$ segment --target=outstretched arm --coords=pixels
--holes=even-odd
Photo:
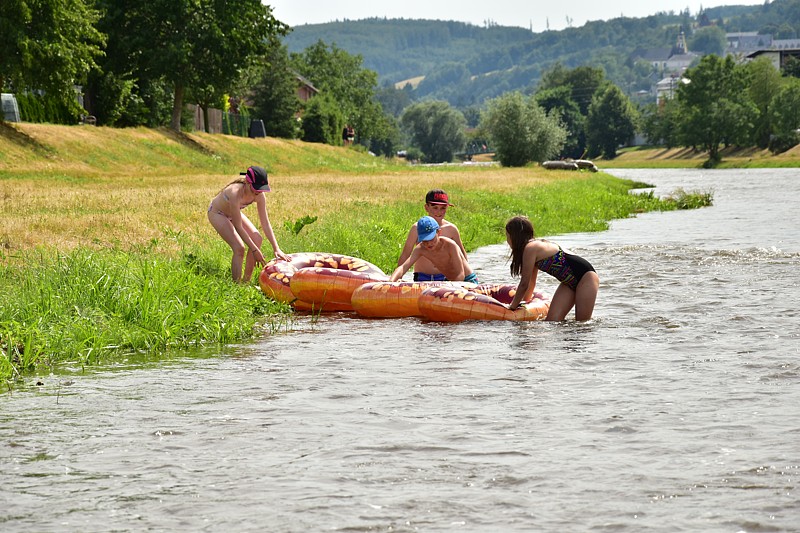
[[[415,246],[407,259],[395,269],[390,278],[390,281],[394,282],[400,280],[414,263],[415,263],[421,254],[419,246]]]
[[[397,262],[398,266],[403,264],[410,256],[416,244],[418,235],[416,225],[415,223],[410,229],[402,250]]]
[[[535,288],[538,271],[536,264],[537,256],[537,246],[529,244],[525,249],[523,256],[523,260],[521,270],[521,278],[512,301],[509,305],[509,309],[513,310],[519,307],[522,302],[530,301]]]
[[[289,257],[281,250],[278,244],[272,227],[269,218],[266,207],[266,201],[263,193],[256,198],[256,202],[258,210],[261,227],[264,232],[265,236],[272,247],[275,256],[288,261]]]

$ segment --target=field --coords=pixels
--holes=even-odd
[[[272,190],[266,201],[279,244],[286,253],[320,251],[361,257],[388,272],[393,269],[410,225],[423,213],[424,194],[431,188],[445,188],[455,205],[446,217],[459,226],[467,250],[504,241],[503,225],[511,215],[529,214],[539,235],[607,229],[609,221],[647,210],[679,208],[678,202],[627,193],[636,184],[604,174],[548,171],[536,166],[514,169],[477,165],[412,166],[403,161],[372,157],[363,150],[275,139],[245,139],[223,135],[178,134],[165,130],[106,128],[0,123],[0,379],[11,384],[34,372],[68,362],[83,365],[130,352],[155,354],[198,344],[238,342],[254,335],[268,334],[292,319],[290,308],[265,298],[254,281],[235,285],[230,278],[230,251],[205,218],[208,203],[218,190],[253,163],[268,168]]]

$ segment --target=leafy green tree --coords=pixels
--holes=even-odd
[[[387,113],[394,117],[399,117],[402,113],[404,109],[412,103],[411,96],[412,88],[408,85],[401,89],[397,89],[391,84],[387,82],[376,90],[375,97],[385,113]]]
[[[626,95],[615,85],[608,85],[605,90],[597,94],[591,104],[586,124],[587,134],[587,142],[590,158],[602,154],[605,159],[613,159],[616,155],[617,147],[624,143],[629,142],[634,136],[638,119],[638,113]]]
[[[322,143],[333,145],[341,144],[341,132],[345,124],[345,119],[338,105],[330,95],[323,94],[310,99],[307,103],[302,118],[302,141]]]
[[[800,98],[800,79],[794,78],[789,78],[776,94],[770,106],[771,122],[771,127],[774,134],[770,142],[770,149],[774,152],[782,152],[795,145],[800,141]]]
[[[800,59],[791,56],[787,58],[782,70],[784,76],[788,76],[798,78],[800,78]]]
[[[748,90],[749,82],[746,69],[742,66],[738,66],[732,56],[722,59],[714,54],[702,58],[698,66],[686,70],[685,77],[689,82],[678,85],[676,97],[679,103],[681,120],[680,129],[680,137],[684,145],[702,149],[709,153],[708,165],[712,165],[720,160],[719,152],[722,145],[746,145],[750,142],[752,126],[758,112]]]
[[[94,27],[99,15],[85,0],[4,0],[0,9],[0,90],[8,85],[18,92],[28,89],[40,89],[63,100],[74,99],[73,85],[83,82],[90,69],[96,66],[95,60],[101,55],[101,48],[104,42],[103,35]]]
[[[299,54],[291,54],[292,64],[301,75],[310,80],[321,93],[328,95],[339,108],[347,123],[354,127],[358,139],[369,140],[375,133],[373,129],[379,124],[384,111],[374,97],[377,86],[377,73],[362,67],[363,60],[360,55],[352,55],[334,45],[328,45],[322,41],[318,41]]]
[[[463,115],[444,101],[425,101],[410,105],[403,113],[400,120],[402,126],[410,136],[412,144],[423,152],[425,161],[429,163],[451,162],[455,152],[463,148],[466,140],[465,127],[466,121]]]
[[[782,84],[782,77],[780,71],[776,69],[768,58],[762,57],[746,64],[750,82],[748,90],[751,98],[756,107],[758,114],[754,122],[753,138],[759,148],[767,148],[771,134],[771,105]]]
[[[596,92],[607,83],[603,69],[587,66],[580,66],[570,70],[558,63],[542,75],[538,90],[552,89],[564,86],[570,87],[572,100],[577,103],[582,115],[588,115],[588,109]]]
[[[563,127],[567,129],[567,137],[563,149],[559,155],[563,157],[579,158],[583,156],[586,144],[586,133],[585,128],[586,118],[581,114],[579,106],[571,97],[571,88],[567,86],[561,86],[553,88],[540,90],[535,95],[536,101],[548,114],[558,116]]]
[[[661,145],[671,148],[679,145],[678,133],[680,120],[678,102],[673,99],[668,99],[659,104],[654,103],[644,107],[642,115],[642,131],[650,144],[657,145]]]
[[[290,65],[288,52],[285,46],[273,46],[261,65],[257,69],[257,80],[252,89],[253,115],[264,120],[266,135],[276,137],[293,138],[297,136],[297,123],[296,116],[301,106],[297,93],[298,82],[297,77]]]
[[[166,79],[173,87],[172,129],[180,130],[181,118],[186,90],[191,90],[205,104],[219,101],[235,82],[238,75],[254,58],[266,52],[268,44],[287,32],[288,27],[274,18],[270,7],[257,0],[229,0],[225,2],[214,0],[98,0],[98,5],[105,13],[103,25],[109,35],[109,52],[115,55],[109,63],[119,73],[128,73],[135,78],[147,80]]]
[[[553,157],[562,150],[568,131],[562,127],[555,116],[548,116],[538,104],[533,96],[526,97],[518,92],[511,92],[489,101],[481,120],[481,130],[486,132],[489,136],[497,158],[503,166],[523,166],[533,161],[543,161]]]
[[[703,54],[714,54],[722,56],[727,44],[726,33],[721,27],[715,26],[706,26],[695,31],[693,36],[689,41],[689,50]]]

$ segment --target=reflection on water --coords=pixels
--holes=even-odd
[[[794,222],[800,186],[792,171],[625,171],[617,172],[657,185],[656,192],[670,192],[675,186],[715,190],[715,206],[697,211],[647,214],[613,223],[609,232],[558,236],[555,240],[591,259],[603,283],[594,320],[587,323],[432,323],[417,319],[364,320],[350,314],[298,318],[294,331],[266,337],[251,344],[189,354],[154,364],[135,358],[113,367],[41,377],[44,385],[0,396],[1,526],[4,531],[208,530],[281,531],[795,531],[800,511],[796,490],[800,458],[798,323],[800,236]],[[509,281],[504,244],[477,251],[469,258],[482,280]],[[540,285],[551,294],[555,287],[549,277],[540,275]]]

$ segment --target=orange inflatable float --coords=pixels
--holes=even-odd
[[[389,280],[388,276],[379,268],[373,264],[358,258],[336,254],[320,253],[299,253],[290,255],[290,261],[275,259],[268,262],[259,275],[259,284],[265,295],[276,300],[291,304],[295,309],[317,311],[352,311],[351,297],[355,289],[365,283]]]
[[[353,308],[360,316],[375,318],[393,318],[417,316],[422,316],[418,304],[419,296],[428,288],[445,285],[452,286],[475,287],[473,283],[459,282],[389,282],[369,282],[356,288],[352,295],[351,302]]]
[[[422,316],[432,321],[455,322],[467,320],[490,320],[529,321],[545,319],[549,310],[550,300],[543,293],[535,292],[532,300],[511,311],[505,306],[512,301],[517,286],[507,285],[495,285],[493,286],[478,286],[474,289],[446,286],[428,288],[419,296],[418,305]]]
[[[503,305],[511,302],[516,292],[516,285],[496,284],[475,285],[470,283],[456,282],[376,282],[363,284],[353,292],[351,302],[354,310],[361,316],[382,318],[420,316],[435,321],[455,322],[469,319],[480,320],[540,320],[545,318],[549,309],[549,299],[541,293],[534,293],[534,299],[513,312]]]

